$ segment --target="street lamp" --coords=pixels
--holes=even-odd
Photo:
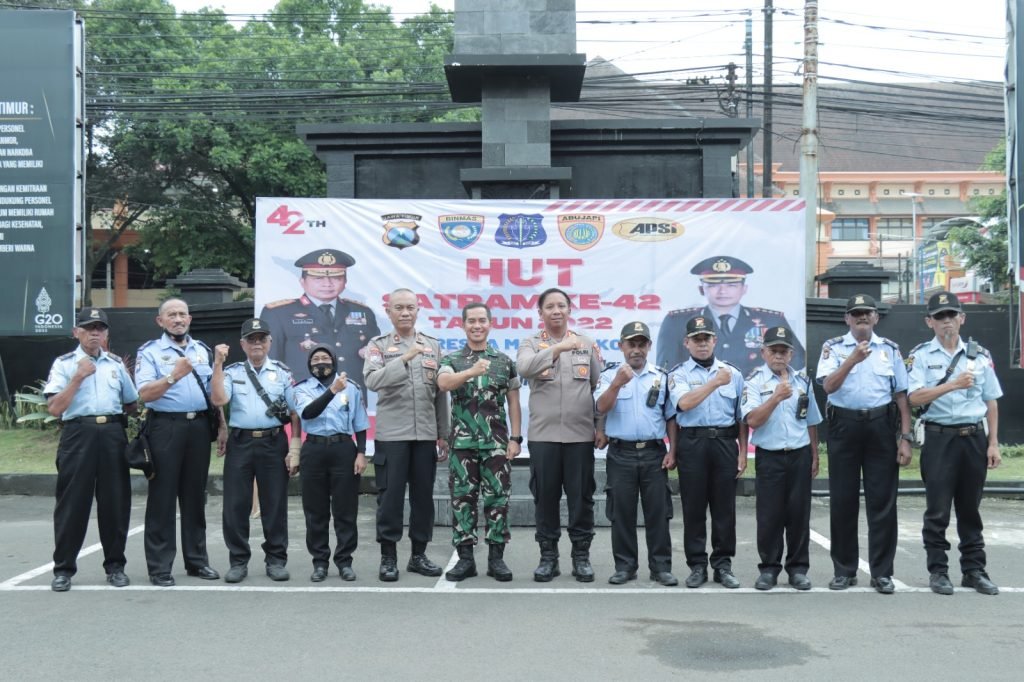
[[[921,273],[921,268],[920,255],[918,251],[918,241],[916,221],[916,199],[925,195],[919,193],[909,192],[901,192],[901,196],[911,198],[912,217],[913,257],[912,261],[913,265],[913,279],[917,284],[919,290],[918,303],[923,303],[924,297],[924,285]]]

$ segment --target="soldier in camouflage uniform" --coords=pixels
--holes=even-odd
[[[437,380],[438,388],[452,393],[452,454],[449,460],[450,482],[453,511],[453,543],[460,559],[446,575],[447,580],[455,582],[477,575],[473,551],[477,538],[477,516],[478,500],[482,487],[489,550],[487,574],[499,581],[510,581],[513,576],[503,559],[504,548],[510,537],[507,517],[511,474],[511,461],[520,451],[522,435],[509,435],[505,406],[507,400],[511,434],[518,434],[521,428],[520,383],[514,361],[488,344],[491,316],[490,309],[483,303],[471,303],[463,309],[462,316],[467,342],[463,349],[442,358]]]

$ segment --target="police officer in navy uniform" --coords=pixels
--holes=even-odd
[[[697,263],[690,271],[700,278],[699,292],[707,298],[707,305],[670,311],[662,323],[657,342],[657,365],[664,367],[674,367],[690,357],[684,345],[685,327],[688,320],[697,316],[711,320],[716,334],[716,356],[740,369],[744,376],[760,363],[760,350],[765,329],[775,326],[789,326],[784,314],[779,311],[744,306],[739,303],[747,291],[746,276],[753,272],[752,267],[740,259],[728,256],[714,256]],[[802,368],[806,363],[804,349],[799,340],[794,337],[793,367]]]
[[[309,377],[307,362],[310,351],[318,345],[326,345],[332,348],[340,371],[356,378],[362,374],[364,348],[370,339],[380,334],[375,315],[369,307],[350,299],[340,297],[347,284],[347,269],[355,264],[355,259],[347,253],[333,249],[320,249],[309,253],[296,260],[294,265],[303,271],[299,281],[305,293],[300,298],[280,300],[266,304],[259,317],[267,324],[274,341],[272,358],[283,362],[294,370],[296,380],[301,381]]]
[[[879,317],[875,300],[865,293],[848,298],[845,317],[850,332],[824,342],[817,368],[816,380],[829,397],[827,403],[831,544],[830,554],[834,565],[834,576],[828,585],[831,590],[843,590],[857,583],[858,557],[858,526],[862,470],[868,533],[868,559],[872,586],[881,594],[892,594],[895,588],[892,578],[898,535],[897,508],[898,467],[908,465],[912,457],[911,417],[906,395],[907,373],[897,344],[873,333]]]
[[[675,465],[675,453],[671,440],[667,452],[664,442],[667,434],[666,423],[675,413],[669,394],[666,372],[646,361],[651,347],[651,334],[647,325],[638,321],[625,324],[620,334],[620,347],[625,359],[624,363],[609,363],[601,374],[595,393],[597,413],[606,416],[604,431],[609,440],[607,460],[607,512],[612,525],[612,548],[616,571],[609,579],[610,584],[623,584],[636,578],[638,569],[637,522],[636,514],[638,497],[643,507],[650,579],[664,586],[676,586],[679,580],[671,573],[672,557],[669,524],[672,508],[668,487],[667,470]]]
[[[914,348],[908,356],[910,405],[925,407],[924,441],[921,454],[921,475],[927,489],[923,531],[931,589],[938,594],[951,595],[954,589],[948,575],[948,552],[950,545],[945,536],[950,520],[951,505],[955,505],[963,586],[988,595],[998,594],[999,589],[987,575],[980,504],[988,469],[996,469],[1001,463],[998,440],[998,399],[1002,394],[990,353],[972,341],[965,344],[959,334],[966,317],[956,295],[943,290],[929,298],[926,324],[934,333],[933,339]]]
[[[230,348],[224,343],[215,348],[212,384],[212,400],[218,406],[229,405],[229,430],[224,467],[223,534],[229,553],[230,566],[224,580],[229,583],[239,583],[248,575],[247,567],[251,554],[249,536],[254,477],[259,493],[267,576],[276,581],[285,581],[291,578],[286,568],[288,540],[287,515],[289,473],[296,473],[298,465],[298,451],[301,444],[291,371],[282,363],[268,357],[272,341],[262,320],[255,318],[246,321],[241,328],[241,344],[246,360],[223,367]],[[292,453],[283,426],[286,421],[292,428]]]
[[[97,520],[108,583],[115,587],[127,587],[125,548],[129,524],[131,497],[128,467],[123,455],[127,442],[125,431],[125,412],[135,412],[138,395],[121,359],[105,350],[108,341],[109,323],[105,312],[98,308],[85,308],[80,311],[73,334],[80,344],[75,350],[56,359],[43,390],[50,415],[61,418],[62,426],[56,460],[57,478],[54,530],[55,541],[52,589],[58,592],[67,591],[77,570],[77,557],[85,539],[93,497],[97,503]]]
[[[789,584],[797,590],[810,590],[812,586],[807,574],[809,567],[811,481],[818,474],[817,426],[822,420],[813,395],[812,382],[803,370],[797,371],[790,362],[794,354],[794,338],[791,330],[782,326],[766,329],[761,353],[764,363],[746,377],[741,404],[742,417],[753,431],[750,440],[755,445],[756,465],[755,484],[756,494],[757,544],[760,561],[755,590],[771,590],[775,585],[784,566],[789,576]],[[783,565],[783,547],[788,551]]]
[[[697,588],[706,582],[708,564],[706,515],[710,509],[712,550],[710,560],[716,582],[729,589],[737,589],[740,585],[731,568],[736,549],[736,480],[746,469],[748,428],[741,420],[740,401],[743,390],[743,378],[737,368],[715,357],[716,333],[709,318],[699,316],[687,321],[685,344],[691,358],[672,370],[669,377],[672,404],[677,410],[675,416],[677,463],[684,523],[684,549],[691,572],[684,583],[690,588]]]
[[[207,399],[212,368],[212,354],[208,346],[188,334],[191,318],[187,305],[182,299],[172,298],[163,302],[158,311],[157,324],[165,330],[161,338],[145,343],[138,351],[135,367],[135,381],[141,399],[149,411],[149,441],[157,475],[149,483],[145,522],[144,544],[150,580],[155,586],[168,587],[176,585],[171,572],[176,551],[175,534],[175,506],[180,506],[182,555],[188,576],[217,581],[221,577],[209,564],[206,542],[205,505],[211,446]],[[226,430],[221,420],[218,448],[223,447]]]

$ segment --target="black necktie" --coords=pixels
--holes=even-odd
[[[319,307],[323,312],[331,327],[333,328],[334,324],[334,319],[331,304],[324,303],[319,305]]]
[[[731,315],[727,314],[723,314],[719,316],[720,323],[720,327],[724,335],[727,335],[731,333],[730,322]]]

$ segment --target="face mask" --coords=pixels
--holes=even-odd
[[[313,376],[321,379],[329,377],[334,373],[334,366],[330,363],[316,363],[311,366],[311,371]]]

